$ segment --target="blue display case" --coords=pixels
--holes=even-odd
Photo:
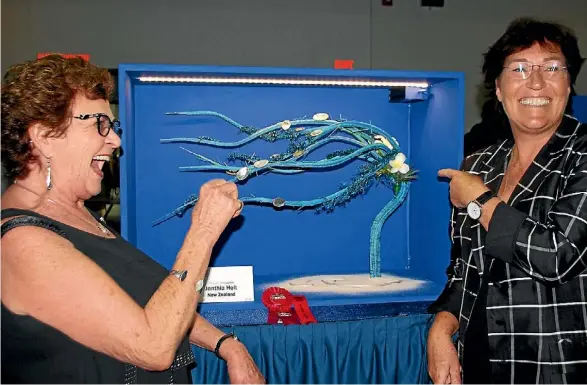
[[[261,324],[267,322],[267,311],[261,300],[262,291],[269,286],[280,286],[295,294],[305,295],[318,321],[346,320],[424,311],[426,306],[437,297],[445,284],[450,247],[448,229],[449,218],[448,183],[437,178],[438,168],[458,168],[462,159],[464,126],[464,75],[451,72],[377,71],[242,67],[221,67],[125,64],[119,67],[120,118],[123,126],[121,166],[121,229],[124,237],[167,268],[172,266],[190,222],[191,210],[154,226],[154,221],[183,204],[191,194],[198,194],[201,185],[212,178],[232,178],[224,172],[181,172],[180,167],[204,164],[194,153],[223,164],[233,152],[252,154],[264,159],[287,148],[287,143],[256,140],[238,148],[219,148],[198,143],[166,143],[161,139],[206,137],[226,141],[237,141],[247,137],[243,132],[221,119],[213,117],[167,115],[179,111],[216,111],[247,127],[263,128],[285,120],[310,119],[317,113],[327,113],[331,119],[359,121],[379,127],[396,139],[410,166],[418,171],[416,180],[410,183],[407,198],[384,224],[380,240],[380,271],[385,276],[400,277],[399,281],[419,284],[368,290],[362,288],[324,291],[284,283],[308,278],[334,282],[337,276],[350,277],[370,274],[370,232],[375,218],[394,195],[394,190],[382,184],[374,184],[367,191],[332,211],[317,213],[313,210],[277,209],[271,205],[246,204],[242,216],[231,223],[215,251],[211,266],[254,266],[255,301],[232,303],[203,303],[199,311],[219,326]],[[334,169],[304,172],[300,174],[265,174],[238,183],[240,197],[281,197],[287,200],[310,200],[330,194],[354,176],[363,162],[357,159]],[[316,151],[313,156],[324,158],[329,153],[350,148],[348,144],[332,142]]]

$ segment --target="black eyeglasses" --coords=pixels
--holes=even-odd
[[[112,120],[107,114],[101,113],[96,113],[94,114],[83,114],[78,116],[74,116],[74,119],[85,120],[92,118],[97,118],[97,126],[98,132],[101,136],[106,137],[109,133],[112,128],[116,134],[120,136],[121,132],[121,128],[120,121],[117,119]]]

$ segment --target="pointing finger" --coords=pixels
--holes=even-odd
[[[438,171],[438,176],[452,179],[458,172],[457,170],[451,169],[442,169]]]

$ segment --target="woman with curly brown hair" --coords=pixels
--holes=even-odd
[[[194,360],[189,342],[211,350],[227,361],[231,383],[263,383],[264,379],[244,346],[231,334],[225,335],[195,312],[213,246],[231,219],[239,215],[242,208],[236,186],[223,180],[212,180],[201,188],[200,199],[192,214],[192,222],[171,272],[128,243],[84,207],[84,201],[100,192],[103,166],[120,145],[119,122],[113,116],[107,99],[114,87],[109,73],[81,59],[65,59],[56,55],[15,66],[8,71],[2,90],[2,157],[7,177],[15,181],[2,195],[2,382],[51,383],[191,383],[190,372]]]

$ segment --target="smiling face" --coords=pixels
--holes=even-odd
[[[105,163],[110,160],[115,149],[120,146],[120,137],[111,129],[107,136],[100,135],[98,131],[98,119],[93,116],[84,120],[70,119],[70,125],[62,137],[51,139],[51,167],[55,188],[76,198],[84,200],[96,195],[101,191],[101,182],[104,175],[102,169]],[[71,111],[73,116],[102,113],[108,115],[109,119],[114,119],[109,103],[105,100],[91,100],[82,95],[78,95],[75,99]]]
[[[554,131],[561,121],[568,101],[571,90],[569,76],[565,68],[566,64],[565,58],[558,46],[552,44],[541,46],[536,43],[531,47],[512,54],[506,58],[503,71],[496,81],[496,94],[498,99],[502,104],[511,124],[514,133],[539,134]]]

